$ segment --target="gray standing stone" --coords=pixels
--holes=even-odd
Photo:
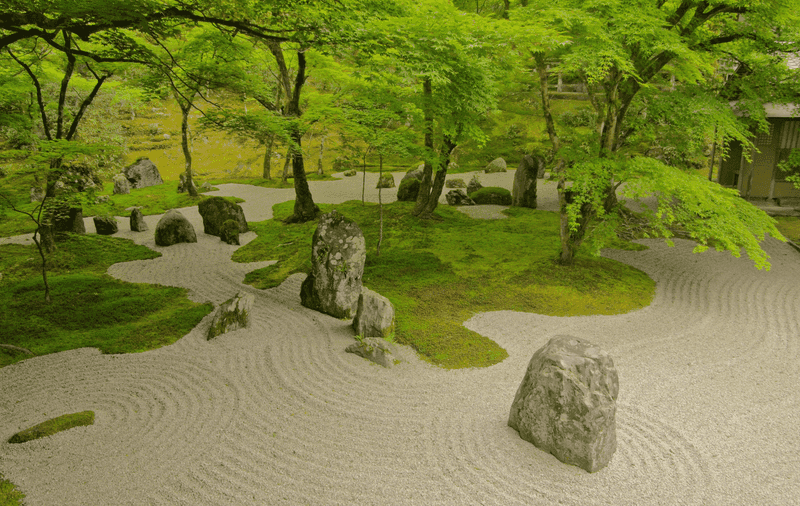
[[[394,188],[395,186],[394,176],[390,173],[384,174],[380,177],[378,182],[376,188]]]
[[[189,221],[178,211],[174,209],[164,214],[157,224],[155,232],[155,243],[159,246],[168,246],[180,243],[196,243],[197,241],[195,230]]]
[[[117,221],[114,217],[108,216],[95,216],[93,220],[96,230],[99,235],[112,235],[118,231],[118,225]]]
[[[518,431],[521,438],[550,453],[563,462],[581,467],[589,472],[598,471],[609,463],[616,449],[616,401],[619,390],[618,376],[611,357],[598,346],[571,336],[560,335],[553,338],[533,355],[523,380],[518,389],[510,411],[508,425]]]
[[[356,314],[358,299],[361,293],[363,271],[366,258],[366,248],[364,236],[357,224],[334,211],[321,216],[312,240],[312,271],[303,283],[301,290],[301,305],[339,318],[351,318]]]
[[[131,185],[128,179],[123,174],[119,174],[113,177],[113,181],[114,183],[113,194],[130,194],[131,189]]]
[[[146,158],[141,158],[134,163],[123,170],[123,173],[130,183],[132,188],[141,188],[163,184],[163,181],[158,170],[153,162]]]
[[[537,180],[539,168],[545,163],[539,158],[535,158],[530,155],[525,155],[522,159],[515,174],[512,192],[512,206],[517,206],[535,209],[537,206]]]
[[[497,158],[491,162],[487,165],[485,169],[485,173],[507,172],[507,166],[506,161],[502,158]]]
[[[198,209],[203,220],[204,232],[209,235],[220,236],[223,223],[229,220],[235,221],[238,225],[240,234],[249,231],[243,210],[238,204],[232,203],[219,196],[214,196],[199,202]]]
[[[358,355],[386,368],[390,368],[395,365],[394,352],[394,348],[391,344],[380,338],[365,338],[348,346],[345,351],[351,353]]]
[[[475,202],[465,193],[463,189],[456,189],[448,192],[445,196],[448,205],[454,206],[475,205]]]
[[[252,308],[255,302],[255,297],[251,294],[238,293],[236,296],[220,305],[220,306],[215,314],[207,335],[208,340],[225,333],[239,329],[246,328],[250,325]]]
[[[395,329],[395,312],[394,307],[390,301],[385,297],[363,286],[358,301],[356,315],[353,321],[353,327],[356,334],[365,337],[377,337],[386,338],[393,334]]]
[[[138,232],[143,232],[148,230],[148,226],[144,220],[144,216],[140,209],[141,208],[135,208],[131,211],[130,220],[130,230]]]

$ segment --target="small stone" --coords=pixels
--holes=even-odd
[[[448,192],[445,196],[448,205],[454,206],[475,205],[475,202],[465,193],[463,189],[456,189]]]
[[[196,243],[197,239],[195,231],[192,225],[179,211],[173,209],[166,212],[159,221],[155,231],[155,243],[159,246],[168,246],[180,243]]]
[[[385,297],[363,286],[358,302],[356,314],[353,323],[353,327],[356,334],[366,337],[379,337],[386,338],[392,335],[395,329],[395,312],[393,304]]]
[[[140,232],[147,231],[148,227],[144,219],[143,213],[141,212],[140,208],[136,207],[131,211],[130,220],[130,229],[133,231]]]
[[[452,178],[454,179],[450,179],[446,180],[445,186],[448,188],[466,188],[466,184],[463,179],[457,178]]]
[[[483,188],[483,187],[478,178],[477,175],[473,175],[473,176],[467,186],[467,194],[471,194],[480,189]]]
[[[503,158],[497,158],[491,162],[487,165],[485,169],[485,173],[507,172],[507,164]]]
[[[393,176],[390,172],[389,174],[384,174],[380,177],[378,182],[376,188],[394,188],[395,184]]]
[[[394,349],[392,345],[383,339],[379,338],[370,338],[369,337],[361,340],[348,346],[345,351],[351,353],[358,355],[386,368],[391,368],[395,364],[394,353]]]
[[[510,409],[508,425],[518,431],[521,438],[550,453],[563,462],[581,467],[589,472],[597,472],[609,463],[616,449],[616,402],[619,391],[618,375],[611,357],[598,346],[572,336],[560,335],[553,338],[533,355]]]
[[[348,170],[343,172],[343,175],[347,177],[355,176],[356,174],[356,170],[354,169],[350,169]]]
[[[112,235],[118,231],[118,222],[114,217],[110,216],[95,216],[93,220],[97,233],[101,235]]]
[[[131,185],[129,180],[122,174],[117,174],[113,179],[114,185],[113,194],[130,194],[131,189]]]
[[[208,340],[225,333],[235,330],[249,327],[251,321],[250,317],[255,300],[254,295],[239,292],[236,296],[220,305],[220,306],[215,314],[207,336]]]

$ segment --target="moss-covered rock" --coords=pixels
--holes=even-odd
[[[416,201],[420,187],[420,180],[412,178],[402,180],[397,193],[397,200],[402,201]]]
[[[240,227],[238,223],[234,220],[229,219],[224,222],[223,223],[220,230],[220,239],[228,244],[235,245],[240,245],[239,234]]]
[[[207,335],[207,339],[211,339],[222,334],[235,330],[248,327],[250,323],[250,314],[256,298],[251,294],[238,293],[236,296],[228,300],[222,304],[215,315]]]
[[[68,429],[79,426],[92,425],[94,422],[94,411],[84,411],[81,412],[63,415],[46,421],[22,431],[12,436],[7,442],[14,444],[22,443],[33,440],[49,436]]]
[[[512,201],[511,191],[498,187],[484,187],[474,192],[469,195],[476,204],[511,205]]]

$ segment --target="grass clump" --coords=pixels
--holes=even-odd
[[[85,347],[95,347],[106,353],[124,353],[144,351],[173,343],[192,329],[212,310],[212,304],[198,304],[187,299],[185,289],[155,285],[129,283],[117,280],[105,273],[112,263],[159,257],[160,254],[130,241],[106,236],[67,234],[65,240],[49,258],[48,279],[51,289],[52,303],[46,304],[38,256],[34,246],[14,245],[0,245],[0,271],[4,272],[0,285],[0,343],[27,349],[39,355]],[[29,356],[0,347],[0,367],[25,359]]]
[[[557,213],[520,208],[507,209],[508,220],[478,220],[442,205],[436,212],[442,220],[420,221],[410,215],[414,202],[397,202],[384,206],[384,236],[380,257],[375,254],[378,232],[378,206],[352,201],[336,205],[320,205],[324,213],[334,208],[357,223],[365,235],[368,251],[363,281],[365,285],[390,299],[396,310],[396,342],[412,345],[426,361],[447,368],[480,367],[493,365],[507,357],[507,352],[491,340],[465,328],[463,322],[479,311],[516,310],[556,316],[569,316],[624,313],[650,305],[655,289],[655,283],[643,272],[610,259],[579,255],[572,267],[559,266],[555,261],[560,245]],[[236,252],[234,260],[245,262],[277,258],[278,264],[248,274],[245,282],[261,288],[276,286],[292,273],[310,271],[311,238],[317,224],[284,225],[280,220],[291,213],[293,202],[274,205],[274,219],[250,225],[260,236]],[[620,241],[616,246],[642,250],[640,245]]]
[[[92,425],[94,422],[94,411],[84,411],[79,413],[66,414],[46,421],[22,431],[12,436],[7,442],[17,444],[49,436],[74,427]]]
[[[511,205],[512,200],[512,196],[510,191],[506,189],[498,187],[485,187],[469,194],[469,197],[477,204]]]
[[[20,506],[23,504],[23,500],[25,496],[13,483],[5,479],[1,473],[0,476],[0,506]]]

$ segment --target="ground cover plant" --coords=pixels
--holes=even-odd
[[[413,346],[426,361],[447,368],[480,367],[493,365],[507,357],[506,351],[489,339],[465,328],[462,323],[476,313],[497,310],[515,310],[558,316],[624,313],[647,306],[652,300],[655,284],[647,275],[629,266],[609,259],[580,255],[572,267],[560,266],[555,260],[559,247],[558,217],[557,213],[519,208],[508,208],[505,220],[478,220],[449,207],[437,209],[438,220],[421,221],[409,215],[414,203],[397,202],[384,206],[384,236],[380,256],[376,255],[379,213],[378,206],[353,201],[342,204],[320,206],[325,213],[334,208],[357,223],[365,235],[368,250],[363,284],[389,298],[395,306],[397,315],[396,341]],[[269,258],[278,260],[277,264],[248,273],[245,282],[260,288],[276,286],[292,273],[310,271],[311,238],[316,226],[315,222],[298,225],[285,225],[280,221],[291,213],[293,202],[273,206],[274,219],[249,224],[259,237],[235,252],[233,259],[242,263]],[[614,246],[629,249],[645,249],[640,245],[619,240]]]
[[[19,432],[11,437],[8,442],[13,444],[17,444],[49,436],[68,429],[80,426],[93,425],[95,415],[93,411],[84,411],[76,413],[62,415],[51,419]]]
[[[2,474],[0,474],[0,506],[19,506],[23,504],[23,500],[25,496],[14,484],[4,478]]]
[[[155,258],[161,254],[127,240],[105,236],[68,234],[49,258],[48,268],[52,302],[48,304],[44,301],[43,286],[34,247],[29,245],[0,245],[0,319],[3,323],[0,333],[0,343],[26,349],[39,355],[85,347],[95,347],[106,353],[125,353],[145,351],[172,343],[190,331],[213,309],[211,304],[200,304],[188,301],[185,289],[155,285],[129,283],[117,280],[106,274],[107,267],[118,262]],[[0,347],[0,367],[25,359],[29,356]]]
[[[796,243],[800,242],[800,218],[788,216],[777,216],[773,218],[776,220],[776,227],[786,238]]]

